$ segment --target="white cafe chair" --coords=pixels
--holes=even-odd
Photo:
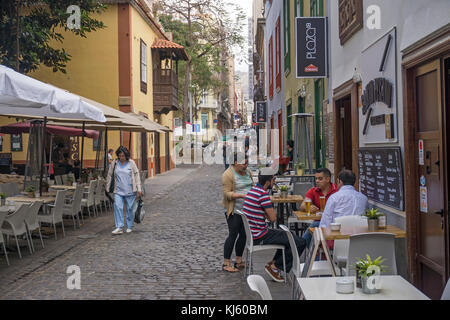
[[[247,278],[247,282],[251,290],[256,292],[260,295],[263,300],[272,300],[272,297],[269,289],[266,282],[262,276],[258,275],[249,275]]]

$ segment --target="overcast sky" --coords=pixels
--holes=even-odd
[[[225,0],[226,2],[240,5],[244,11],[247,15],[247,18],[252,16],[252,0]],[[247,19],[245,19],[243,29],[244,44],[245,46],[243,51],[247,56],[248,54],[248,48],[247,44],[248,40],[248,30]],[[248,71],[248,64],[244,62],[240,63],[236,57],[235,62],[235,69],[239,71],[249,72]]]

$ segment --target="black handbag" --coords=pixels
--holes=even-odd
[[[135,199],[134,208],[135,206],[134,215],[134,222],[137,223],[141,223],[143,220],[145,215],[144,204],[142,199],[140,198],[136,200]]]
[[[108,191],[110,192],[108,193],[114,193],[115,181],[115,173],[116,163],[118,162],[114,162],[114,166],[111,178],[110,186]]]

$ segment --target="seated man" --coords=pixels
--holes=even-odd
[[[317,213],[320,209],[320,197],[325,195],[325,204],[331,195],[338,191],[338,186],[331,182],[331,173],[329,169],[325,168],[318,168],[315,173],[315,177],[316,187],[311,188],[305,195],[305,199],[311,199],[311,213]],[[303,238],[306,242],[306,246],[308,246],[313,236],[308,232],[304,232]],[[314,221],[309,227],[311,228],[319,226],[320,221]],[[306,204],[304,200],[299,210],[306,211]]]
[[[326,204],[325,209],[320,222],[319,227],[328,227],[334,222],[336,217],[354,215],[363,215],[368,206],[368,198],[361,193],[355,190],[354,185],[356,181],[356,176],[352,171],[343,169],[338,176],[338,183],[339,191],[330,196]]]
[[[266,217],[271,222],[276,222],[276,215],[267,190],[271,188],[275,181],[274,174],[274,170],[270,168],[262,168],[259,175],[257,184],[248,192],[243,205],[243,212],[247,217],[255,245],[268,245],[270,244],[285,245],[286,273],[290,271],[292,267],[292,263],[293,259],[288,238],[285,231],[277,229],[268,229],[269,225],[266,221]],[[283,268],[283,256],[281,250],[277,250],[273,260],[265,266],[265,270],[275,282],[283,282],[284,280],[280,272]],[[299,257],[305,248],[305,241],[293,234]]]

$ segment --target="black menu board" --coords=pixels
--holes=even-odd
[[[386,147],[381,148],[360,148],[358,152],[359,166],[359,181],[360,191],[364,194],[371,200],[394,208],[403,211],[404,209],[404,202],[403,169],[400,147]]]

